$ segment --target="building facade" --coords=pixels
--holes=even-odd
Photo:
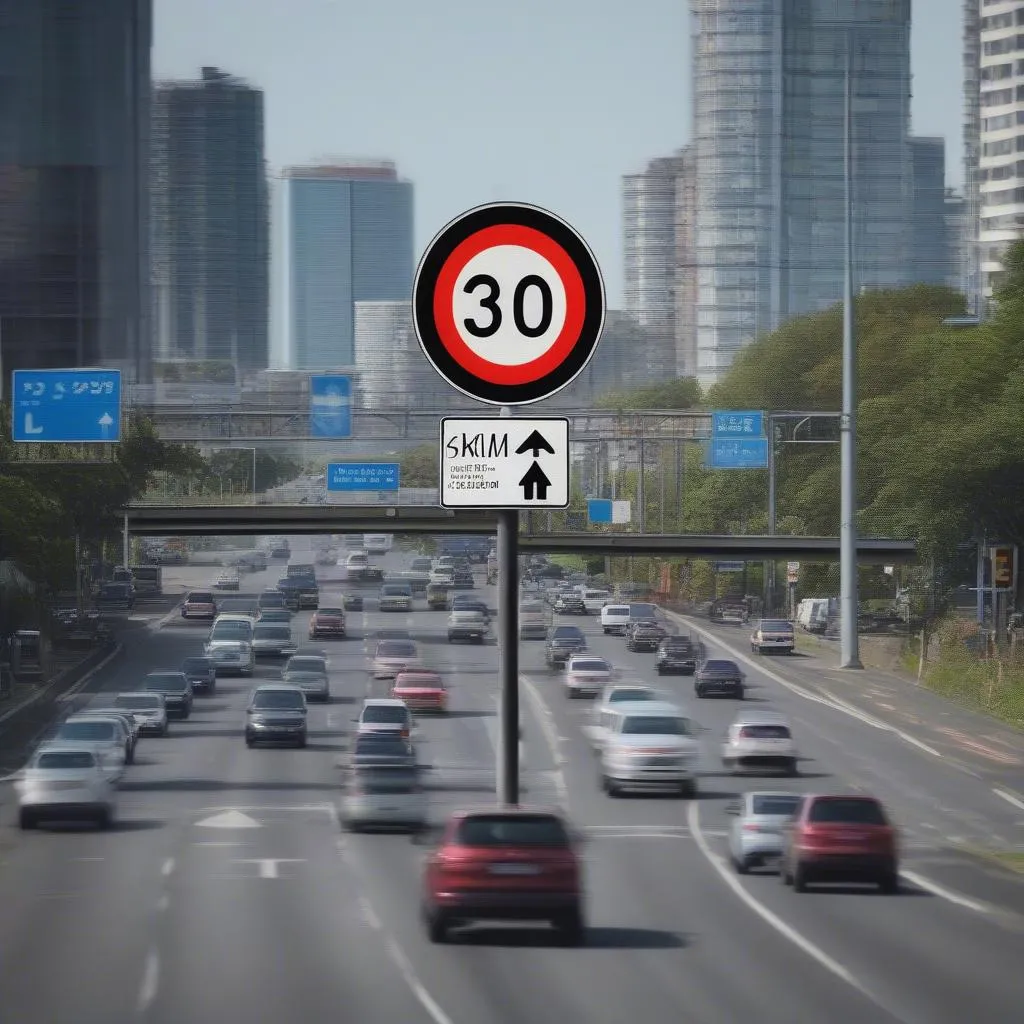
[[[968,93],[966,100],[968,110],[977,101],[977,143],[972,145],[973,123],[968,115],[965,131],[966,159],[972,160],[968,181],[977,185],[977,303],[982,314],[998,287],[1003,269],[1002,257],[1008,245],[1024,236],[1024,0],[998,0],[994,3],[975,0],[976,12],[970,12],[965,27],[965,90],[971,88],[969,60],[975,46],[977,50],[977,93]],[[977,25],[977,35],[968,44],[967,31]]]
[[[961,289],[967,297],[969,310],[977,316],[983,313],[982,291],[978,242],[980,230],[980,182],[981,113],[980,106],[981,44],[980,31],[982,0],[963,0],[963,170],[964,184],[963,237],[961,245]]]
[[[912,137],[910,141],[912,168],[912,208],[910,258],[911,282],[949,286],[959,289],[959,269],[957,263],[960,247],[959,242],[951,233],[950,202],[945,185],[945,140],[940,137]]]
[[[696,327],[696,312],[698,293],[698,273],[696,255],[697,190],[695,150],[693,146],[687,146],[680,152],[682,165],[676,188],[675,269],[675,290],[674,345],[676,360],[676,375],[694,377],[697,372]]]
[[[414,270],[413,241],[413,185],[399,178],[395,165],[388,161],[362,161],[357,163],[343,162],[285,169],[275,189],[275,232],[280,244],[275,256],[275,320],[285,364],[294,369],[327,370],[356,364],[356,304],[410,302]]]
[[[123,370],[129,381],[146,382],[149,376],[147,179],[152,21],[151,0],[98,0],[71,6],[64,0],[0,0],[0,354],[4,377],[17,368],[54,368],[102,365]]]
[[[157,83],[153,94],[151,211],[153,319],[159,357],[164,360],[211,361],[234,364],[242,374],[268,367],[269,301],[269,211],[264,152],[264,93],[216,68],[204,67],[198,80]]]
[[[790,318],[831,305],[842,297],[844,260],[845,74],[848,50],[852,47],[854,222],[857,288],[894,287],[907,282],[912,198],[912,165],[908,139],[910,104],[910,0],[691,0],[694,22],[694,143],[696,156],[697,378],[706,385],[718,380],[744,345]]]

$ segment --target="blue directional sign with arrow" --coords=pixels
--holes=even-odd
[[[446,508],[566,508],[569,504],[569,421],[564,418],[536,418],[524,419],[491,417],[457,418],[443,418],[441,426],[441,471],[440,504]]]
[[[12,375],[12,439],[16,442],[45,443],[118,443],[121,439],[121,371],[108,369],[44,369],[40,370],[15,370]]]

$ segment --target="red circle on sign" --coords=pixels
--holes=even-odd
[[[583,281],[574,261],[562,246],[546,235],[529,227],[512,224],[503,224],[481,229],[458,245],[445,262],[439,273],[433,299],[433,310],[437,333],[446,350],[455,361],[476,376],[491,383],[502,385],[516,385],[534,382],[555,371],[569,356],[577,342],[584,326],[586,299]],[[565,320],[557,338],[543,355],[523,364],[507,365],[493,363],[482,357],[467,345],[459,333],[453,314],[454,291],[458,277],[469,261],[485,250],[502,245],[515,245],[534,251],[552,265],[560,277],[566,296]]]

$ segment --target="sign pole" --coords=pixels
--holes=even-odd
[[[501,688],[499,761],[498,766],[498,800],[509,807],[519,804],[519,743],[520,739],[518,601],[518,549],[519,511],[514,509],[502,509],[497,512],[498,611],[499,679]],[[502,418],[511,417],[511,407],[501,407]]]

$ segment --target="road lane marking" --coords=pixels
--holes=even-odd
[[[255,858],[251,859],[235,859],[233,863],[257,864],[259,868],[258,877],[262,879],[277,879],[281,877],[278,868],[280,864],[304,863],[305,859],[287,858]]]
[[[382,924],[378,916],[369,901],[364,897],[360,897],[358,902],[361,915],[366,923],[371,926],[375,931],[382,931]]]
[[[553,776],[558,798],[565,807],[569,807],[569,793],[563,768],[566,759],[560,754],[559,735],[553,714],[545,703],[537,688],[527,676],[520,674],[520,684],[525,686],[528,699],[533,703],[535,712],[548,745],[555,767]]]
[[[998,909],[988,904],[973,899],[941,885],[915,872],[900,869],[900,875],[913,885],[961,907],[981,913],[988,914],[997,913]]]
[[[157,903],[157,910],[160,912],[164,912],[170,907],[170,899],[168,894],[163,893]]]
[[[387,937],[386,946],[389,954],[401,973],[404,979],[418,1000],[436,1024],[453,1024],[452,1020],[434,999],[419,979],[412,965],[401,948],[393,938]]]
[[[1019,809],[1024,810],[1024,801],[1011,793],[1005,790],[998,788],[993,788],[993,793]]]
[[[160,976],[160,963],[158,954],[154,949],[147,954],[138,996],[137,1008],[139,1013],[145,1012],[154,1001],[158,992]]]
[[[161,872],[164,877],[169,877],[174,872],[176,864],[175,860],[172,858],[167,858],[162,865]]]
[[[237,809],[230,809],[195,823],[196,827],[227,829],[250,829],[263,827],[257,821]]]
[[[830,956],[751,895],[720,857],[712,851],[701,830],[698,802],[690,801],[687,811],[687,822],[699,850],[729,888],[753,911],[780,934],[821,965],[859,991],[877,1005],[882,1006],[875,996],[842,964]]]

